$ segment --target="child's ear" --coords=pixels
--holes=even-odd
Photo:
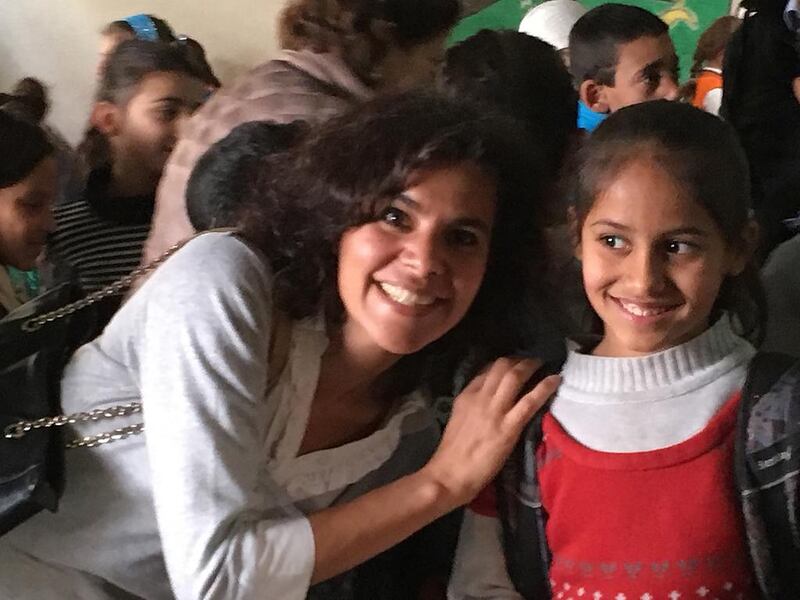
[[[576,259],[580,261],[581,259],[581,245],[580,226],[574,205],[567,208],[567,222],[570,240],[573,248],[573,253]]]
[[[742,232],[741,237],[742,242],[741,246],[732,250],[733,254],[731,258],[731,262],[729,275],[734,276],[740,275],[745,269],[757,251],[760,239],[760,227],[758,223],[754,218],[749,219]]]
[[[111,102],[101,101],[94,104],[90,118],[91,125],[102,133],[107,136],[114,136],[119,132],[120,126],[120,116],[118,107]]]
[[[580,100],[593,111],[599,113],[609,113],[609,105],[606,96],[605,90],[606,86],[598,83],[594,80],[590,79],[582,82],[579,89]]]

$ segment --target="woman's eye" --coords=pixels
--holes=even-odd
[[[601,242],[608,247],[614,249],[620,249],[624,247],[624,241],[621,237],[614,235],[608,235],[601,238]]]
[[[379,220],[393,227],[400,228],[407,228],[409,225],[409,217],[404,211],[394,206],[389,206],[380,215]]]
[[[476,246],[480,241],[477,233],[468,229],[456,229],[451,231],[447,235],[447,240],[449,244],[456,246]]]
[[[667,243],[667,251],[671,254],[686,254],[691,252],[695,250],[696,246],[693,244],[687,242],[672,240]]]

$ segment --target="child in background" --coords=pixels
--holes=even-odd
[[[725,49],[731,37],[742,22],[735,16],[724,16],[715,20],[699,38],[693,58],[693,64],[691,70],[691,79],[682,87],[681,96],[691,102],[694,107],[701,108],[715,115],[719,114],[722,100],[723,84],[722,71]]]
[[[641,8],[613,3],[601,5],[591,10],[578,20],[570,33],[569,41],[570,69],[580,97],[578,127],[591,133],[608,115],[625,106],[656,99],[676,99],[678,91],[678,59],[666,24],[655,15]]]
[[[143,243],[147,236],[154,206],[154,194],[164,165],[176,141],[180,127],[199,105],[204,93],[202,84],[178,49],[164,44],[135,40],[122,43],[110,57],[97,93],[91,119],[93,126],[102,135],[93,141],[102,143],[103,149],[93,154],[108,157],[105,162],[94,167],[89,175],[84,193],[76,199],[57,208],[56,215],[58,227],[48,246],[48,257],[59,265],[71,268],[86,293],[98,290],[130,272],[140,261]]]
[[[763,541],[746,522],[734,477],[734,435],[742,387],[764,326],[762,293],[751,257],[758,232],[751,219],[745,157],[732,129],[721,120],[683,103],[658,102],[626,108],[608,119],[582,148],[573,205],[576,254],[582,262],[585,291],[600,323],[600,338],[569,355],[562,372],[562,383],[541,425],[541,443],[527,449],[536,453],[534,496],[541,498],[543,550],[532,542],[528,572],[538,567],[550,595],[535,598],[760,598],[750,556],[764,557]],[[523,598],[516,558],[535,531],[515,531],[503,550],[496,488],[487,488],[466,514],[450,590],[450,599]],[[513,586],[508,573],[518,573]]]
[[[187,184],[186,201],[189,220],[196,231],[237,225],[239,209],[250,201],[257,188],[257,182],[267,167],[264,159],[272,154],[286,151],[298,141],[306,131],[304,124],[298,121],[287,124],[279,124],[262,121],[253,121],[237,126],[225,137],[211,146],[197,162]]]
[[[0,110],[0,318],[30,299],[33,294],[23,271],[29,271],[35,268],[39,256],[44,248],[47,235],[55,228],[52,211],[57,189],[57,166],[53,147],[42,130],[30,123],[18,120]]]

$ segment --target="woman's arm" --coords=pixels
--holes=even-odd
[[[513,447],[524,426],[538,409],[554,392],[558,382],[558,377],[550,377],[516,402],[520,389],[539,366],[538,361],[503,359],[496,362],[488,372],[476,378],[455,401],[451,417],[438,450],[426,466],[417,472],[371,492],[349,503],[318,512],[309,517],[315,540],[315,563],[312,582],[322,581],[345,571],[396,544],[437,518],[470,501],[497,473]]]

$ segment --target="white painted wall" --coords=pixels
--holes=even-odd
[[[92,99],[99,31],[110,21],[133,14],[150,13],[166,19],[176,31],[194,38],[203,44],[217,76],[225,83],[238,74],[270,58],[276,50],[275,21],[285,0],[0,0],[0,23],[3,31],[0,37],[0,91],[9,91],[15,81],[25,76],[37,77],[50,86],[52,105],[49,122],[54,125],[73,143],[81,137]]]

